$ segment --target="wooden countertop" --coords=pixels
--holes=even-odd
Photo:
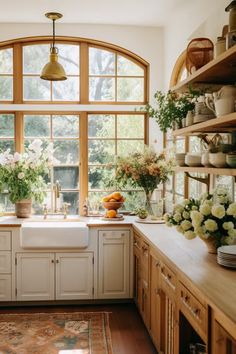
[[[158,251],[168,258],[174,268],[176,267],[182,274],[190,280],[197,289],[199,289],[209,304],[215,309],[219,310],[236,324],[236,270],[231,270],[218,265],[216,259],[216,255],[209,254],[205,244],[198,237],[192,240],[185,239],[183,235],[177,232],[174,227],[168,227],[163,224],[155,225],[135,223],[133,225],[134,229],[143,235],[152,246],[157,247]]]

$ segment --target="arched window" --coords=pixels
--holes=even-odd
[[[107,189],[107,182],[115,173],[115,156],[142,149],[147,140],[147,121],[144,113],[134,110],[138,106],[147,103],[148,71],[148,63],[141,58],[125,49],[103,42],[77,38],[57,37],[57,46],[59,50],[59,60],[65,69],[68,79],[64,81],[52,82],[39,79],[41,71],[48,60],[51,40],[48,36],[38,38],[26,38],[0,43],[0,149],[4,150],[8,148],[21,152],[34,138],[40,138],[46,144],[52,140],[56,149],[56,158],[61,162],[53,167],[51,179],[48,183],[46,203],[53,208],[53,185],[58,179],[61,185],[63,201],[71,204],[70,213],[78,213],[78,205],[81,208],[86,197],[91,201],[100,200]],[[130,189],[122,192],[127,195],[126,207],[131,210],[142,198],[141,190],[130,193]],[[8,212],[12,208],[3,192],[0,202],[4,203]],[[35,205],[35,211],[40,211],[39,207]]]

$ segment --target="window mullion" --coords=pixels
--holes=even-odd
[[[23,65],[22,50],[22,46],[19,44],[14,44],[13,49],[13,103],[15,104],[19,104],[23,102],[23,78],[22,71]]]
[[[81,213],[84,201],[88,196],[88,116],[86,112],[82,112],[80,115],[80,128],[79,132],[80,136],[80,151],[79,172],[79,185],[80,193],[79,207],[80,213]]]
[[[88,44],[86,43],[81,43],[80,46],[80,103],[85,104],[87,104],[89,101],[89,61],[88,48]]]
[[[22,153],[24,150],[24,129],[23,124],[24,126],[23,119],[23,113],[21,112],[16,112],[15,115],[15,149],[17,152]]]

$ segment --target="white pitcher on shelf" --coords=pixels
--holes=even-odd
[[[206,99],[205,100],[207,107],[213,111],[216,116],[217,117],[229,114],[234,112],[235,110],[236,91],[236,87],[232,85],[226,85],[221,88],[218,92],[213,92],[213,94],[211,95],[206,95]]]

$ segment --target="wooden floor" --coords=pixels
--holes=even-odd
[[[110,305],[87,305],[79,306],[75,305],[63,306],[43,306],[37,307],[36,306],[30,307],[16,307],[0,308],[0,313],[8,313],[41,312],[46,312],[93,311],[106,311],[110,312],[110,325],[113,349],[113,354],[157,354],[157,353],[152,343],[148,333],[134,304],[114,304]]]

